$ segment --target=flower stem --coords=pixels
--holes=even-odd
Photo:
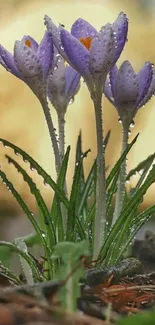
[[[63,160],[65,152],[65,121],[64,114],[58,114],[58,122],[59,138],[59,149],[61,161]]]
[[[61,162],[62,163],[65,153],[65,113],[58,113],[58,110],[57,112],[58,120],[58,124],[59,142],[59,150]],[[67,217],[67,211],[64,205],[61,202],[61,211],[63,219],[63,225],[64,231],[66,234]],[[66,197],[68,197],[67,184],[65,179],[64,188],[64,189]]]
[[[96,260],[100,251],[101,247],[103,244],[105,235],[106,213],[106,190],[105,169],[104,144],[103,139],[103,131],[102,110],[102,104],[101,106],[102,95],[98,95],[97,93],[93,94],[92,95],[92,99],[94,103],[95,116],[96,122],[97,144],[97,174],[96,195],[96,214],[95,218],[94,237],[94,246],[93,259]]]
[[[126,170],[126,159],[125,159],[122,164],[120,170],[120,174],[118,179],[117,188],[116,199],[115,204],[115,208],[113,217],[112,224],[113,225],[119,217],[122,210],[124,201],[125,193],[125,188]],[[122,135],[123,133],[122,141],[122,145],[121,156],[126,149],[128,144],[128,138],[129,126],[128,122],[124,119],[124,120],[122,123]]]
[[[58,176],[60,169],[61,165],[61,161],[60,156],[58,144],[56,136],[55,131],[53,124],[52,118],[50,112],[50,108],[49,110],[48,104],[46,99],[42,99],[44,100],[40,100],[44,113],[45,117],[49,132],[51,141],[52,143],[55,159],[55,166],[57,174]]]

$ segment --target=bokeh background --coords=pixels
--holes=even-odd
[[[45,27],[43,23],[43,18],[45,14],[50,15],[56,24],[61,23],[69,30],[75,19],[81,17],[89,21],[98,29],[108,22],[113,22],[116,18],[120,11],[124,11],[127,15],[129,19],[129,30],[128,41],[118,64],[127,59],[130,61],[137,72],[146,61],[155,62],[155,0],[79,0],[40,0],[36,1],[20,0],[0,0],[0,43],[10,51],[13,50],[14,41],[19,40],[25,35],[31,35],[39,42],[44,33]],[[52,156],[50,142],[42,110],[38,101],[27,86],[0,67],[0,137],[7,139],[21,147],[31,155],[55,178],[54,161],[52,165]],[[83,150],[91,148],[91,152],[85,162],[85,171],[87,173],[96,154],[96,140],[93,107],[86,86],[82,83],[81,89],[77,96],[75,101],[68,109],[66,119],[66,127],[67,133],[66,140],[66,144],[71,144],[72,149],[68,177],[69,188],[71,183],[74,164],[74,157],[76,140],[80,129],[82,130],[83,140]],[[155,151],[155,101],[154,97],[146,107],[140,109],[135,119],[135,126],[130,137],[131,140],[140,131],[140,135],[137,142],[129,156],[128,169],[134,167],[139,162]],[[4,185],[0,183],[0,210],[1,226],[0,239],[10,240],[17,236],[22,236],[30,231],[30,225],[12,196],[7,190]],[[112,133],[106,155],[107,165],[112,166],[120,152],[121,128],[118,122],[118,116],[114,107],[105,99],[103,99],[103,109],[105,132],[111,129]],[[34,200],[22,178],[17,173],[14,168],[7,164],[4,154],[13,153],[0,145],[0,164],[20,193],[35,213],[37,212]],[[42,181],[35,173],[30,171],[41,190],[47,201],[50,205],[52,195],[51,191],[43,185]],[[155,201],[155,186],[152,186],[143,203],[142,209]],[[55,110],[52,107],[51,110],[55,125],[57,125]],[[136,179],[132,179],[130,186],[133,186]]]

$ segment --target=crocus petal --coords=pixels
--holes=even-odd
[[[153,71],[153,74],[151,84],[145,96],[141,102],[140,103],[138,107],[137,108],[137,109],[140,108],[140,107],[145,105],[151,98],[155,93],[155,71]]]
[[[23,41],[17,41],[15,42],[14,51],[14,55],[15,63],[18,69],[25,79],[26,78],[31,78],[40,75],[40,74],[42,70],[40,62],[38,57],[37,56],[37,55],[31,48],[27,47]]]
[[[25,35],[22,39],[23,42],[24,40],[25,44],[26,45],[27,45],[26,42],[29,41],[29,47],[30,47],[36,52],[38,48],[38,44],[31,36],[27,35]]]
[[[64,101],[65,93],[65,89],[66,81],[65,77],[66,67],[64,61],[64,59],[60,57],[53,71],[49,74],[47,91],[49,99],[54,107],[55,107],[55,109],[60,111],[63,109],[67,110],[66,109],[66,102]]]
[[[17,77],[21,79],[23,79],[22,75],[20,73],[17,68],[15,64],[13,55],[8,51],[1,45],[0,46],[0,55],[1,61],[0,63],[10,72]]]
[[[114,22],[112,26],[115,33],[116,41],[115,52],[114,57],[114,61],[113,63],[115,64],[119,57],[124,47],[125,43],[127,39],[128,27],[128,20],[126,16],[122,11],[118,16],[118,17],[115,22]]]
[[[137,106],[141,105],[140,104],[143,100],[148,91],[149,88],[151,84],[153,73],[153,68],[151,63],[147,62],[137,74],[138,81],[139,85],[139,91],[137,100],[136,105]]]
[[[60,25],[59,28],[55,25],[51,19],[51,18],[46,15],[45,15],[44,19],[44,23],[46,26],[47,30],[51,33],[53,42],[58,51],[61,55],[61,56],[65,58],[65,59],[69,64],[69,59],[66,54],[65,52],[62,44],[60,34],[61,29]]]
[[[62,44],[67,55],[67,56],[72,64],[79,73],[86,79],[90,77],[89,64],[89,51],[73,36],[68,32],[66,30],[62,29],[61,32],[61,38]]]
[[[65,91],[67,98],[68,96],[68,102],[72,97],[76,96],[75,95],[78,91],[80,87],[80,81],[81,75],[74,69],[70,66],[69,65],[66,69],[66,87]]]
[[[114,105],[115,105],[115,101],[112,94],[111,85],[107,77],[104,87],[104,93],[107,99]]]
[[[90,69],[93,76],[98,77],[99,75],[104,73],[104,79],[105,79],[108,72],[112,65],[113,61],[114,51],[115,45],[115,41],[113,33],[113,30],[110,24],[106,24],[101,30],[94,38],[92,42],[92,45],[90,49]]]
[[[71,29],[71,34],[75,37],[79,39],[81,38],[92,37],[92,38],[97,34],[97,30],[89,23],[83,19],[80,18],[76,20],[73,25]]]
[[[115,93],[115,97],[116,105],[125,109],[134,107],[138,94],[138,81],[137,76],[133,69],[131,65],[128,61],[123,62],[123,63],[118,71],[117,78],[116,76]]]
[[[42,68],[42,70],[45,76],[47,76],[50,69],[51,68],[53,59],[54,51],[53,43],[51,35],[52,34],[47,31],[46,31],[43,38],[42,39],[39,45],[37,52],[38,57],[40,61]]]
[[[115,88],[116,80],[118,72],[118,69],[116,65],[115,66],[114,65],[110,71],[109,75],[111,88],[112,95],[115,99]]]

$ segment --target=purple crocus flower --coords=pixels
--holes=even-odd
[[[73,102],[74,98],[80,87],[80,81],[81,75],[74,69],[72,67],[65,64],[65,60],[59,55],[57,51],[56,52],[56,60],[57,62],[53,70],[49,73],[47,89],[47,93],[50,100],[52,104],[56,110],[58,114],[59,115],[64,116],[68,107],[69,103]]]
[[[53,43],[50,32],[46,31],[42,40],[39,45],[32,37],[28,36],[24,36],[21,41],[15,41],[14,49],[14,53],[13,55],[9,52],[0,44],[0,63],[3,67],[17,77],[22,80],[30,87],[37,97],[44,96],[46,93],[46,83],[48,74],[53,62]]]
[[[111,103],[115,106],[122,121],[126,120],[126,123],[129,125],[136,114],[138,109],[146,104],[151,98],[155,92],[155,74],[153,69],[153,65],[149,62],[146,62],[142,68],[138,73],[135,73],[129,61],[124,61],[121,65],[119,69],[115,66],[111,69],[109,75],[109,80],[107,79],[105,84],[104,93]]]
[[[110,68],[114,65],[118,59],[124,47],[127,37],[128,25],[128,21],[126,16],[122,11],[119,15],[115,22],[112,25],[108,23],[98,32],[93,26],[86,21],[80,18],[76,20],[71,29],[71,34],[64,29],[60,25],[58,29],[48,16],[45,16],[45,24],[49,32],[51,32],[54,44],[58,51],[66,61],[82,75],[87,84],[90,91],[91,92],[97,89],[102,91],[103,85]]]

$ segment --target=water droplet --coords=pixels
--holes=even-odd
[[[20,156],[20,153],[16,151],[13,152],[18,156]]]
[[[24,157],[23,160],[26,164],[28,161],[28,159],[27,161]]]
[[[121,125],[122,123],[122,121],[120,117],[119,117],[118,121]]]
[[[42,237],[45,238],[46,236],[46,234],[44,233],[42,233]]]
[[[143,174],[143,173],[143,169],[138,172],[140,176],[141,175]]]
[[[46,187],[50,185],[44,180],[43,182]]]
[[[131,130],[128,131],[128,136],[132,135],[131,134]]]
[[[55,64],[54,71],[58,69],[58,66],[56,65]]]
[[[35,171],[36,169],[34,167],[30,166],[31,171]]]
[[[78,162],[74,165],[78,166],[80,164]]]
[[[129,180],[126,180],[126,184],[129,184]]]
[[[64,51],[64,48],[61,44],[60,49]]]
[[[5,144],[4,145],[5,148],[9,148],[9,146]]]
[[[69,102],[69,105],[72,105],[74,102],[74,97],[72,97]]]
[[[130,128],[134,128],[135,126],[135,122],[132,120],[130,124]]]

